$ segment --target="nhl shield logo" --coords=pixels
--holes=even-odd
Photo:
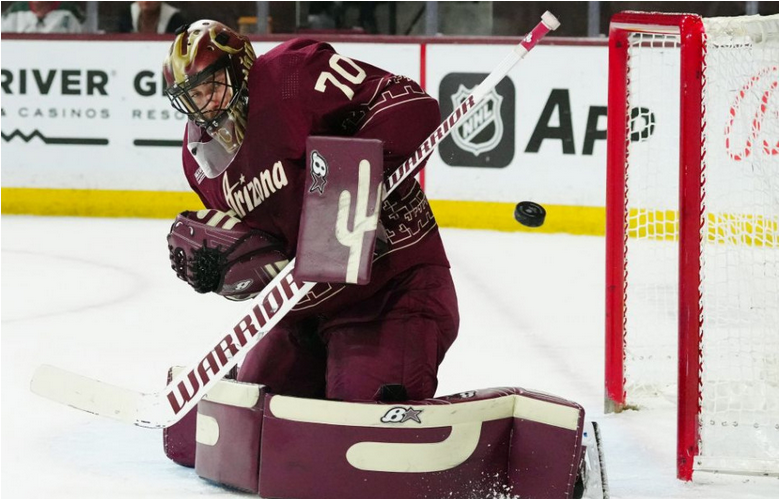
[[[504,99],[494,88],[483,101],[469,113],[462,123],[452,134],[454,141],[458,147],[476,156],[494,149],[499,145],[503,137],[503,121],[501,117],[501,107]],[[461,83],[456,92],[450,96],[454,110],[468,97],[475,87],[468,89]]]
[[[515,116],[516,101],[514,84],[507,75],[500,81],[483,102],[477,104],[465,118],[438,146],[439,155],[446,165],[453,167],[503,168],[510,166],[515,154],[516,121]],[[439,83],[438,99],[441,105],[441,119],[444,119],[466,99],[469,95],[488,75],[483,73],[449,73]]]

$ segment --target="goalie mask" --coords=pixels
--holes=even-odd
[[[188,116],[187,147],[208,178],[214,178],[223,173],[237,153],[242,143],[246,127],[248,99],[247,81],[249,71],[256,57],[249,40],[217,21],[201,20],[179,29],[163,66],[163,70],[167,85],[166,93],[175,109]]]

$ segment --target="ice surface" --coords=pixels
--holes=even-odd
[[[28,388],[33,370],[43,362],[140,391],[152,391],[163,387],[168,366],[190,363],[212,343],[218,333],[233,323],[245,305],[195,293],[170,270],[165,239],[170,222],[159,220],[56,218],[3,216],[1,220],[2,249],[1,420],[1,497],[56,498],[201,498],[250,497],[201,480],[193,471],[171,463],[162,452],[161,432],[138,428],[73,410],[33,395]],[[549,392],[581,403],[601,425],[612,497],[623,498],[778,498],[779,479],[703,474],[690,484],[675,480],[675,408],[671,403],[658,410],[603,416],[604,243],[603,238],[447,229],[442,231],[458,291],[462,320],[460,336],[441,367],[438,395],[494,386],[517,386]]]

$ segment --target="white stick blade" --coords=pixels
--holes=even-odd
[[[139,426],[155,428],[160,427],[160,423],[139,420],[140,416],[148,421],[159,413],[150,408],[150,399],[154,400],[153,396],[122,388],[95,380],[55,367],[47,365],[43,365],[38,367],[31,381],[31,391],[47,399],[73,407],[80,410]]]

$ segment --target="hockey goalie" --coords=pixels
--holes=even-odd
[[[584,411],[578,404],[553,396],[516,388],[494,388],[435,399],[438,367],[457,336],[459,321],[457,299],[438,227],[423,191],[412,175],[384,198],[383,182],[440,126],[439,104],[414,81],[338,54],[329,44],[295,38],[256,58],[249,41],[219,22],[203,20],[179,29],[163,67],[173,108],[188,116],[182,155],[185,176],[207,210],[182,212],[173,223],[167,242],[175,274],[199,293],[214,293],[233,300],[253,299],[295,257],[295,278],[318,284],[247,354],[234,378],[218,382],[184,419],[164,432],[166,455],[205,478],[266,497],[326,498],[519,496],[536,498],[573,497],[585,490]],[[273,315],[275,301],[258,315]]]

